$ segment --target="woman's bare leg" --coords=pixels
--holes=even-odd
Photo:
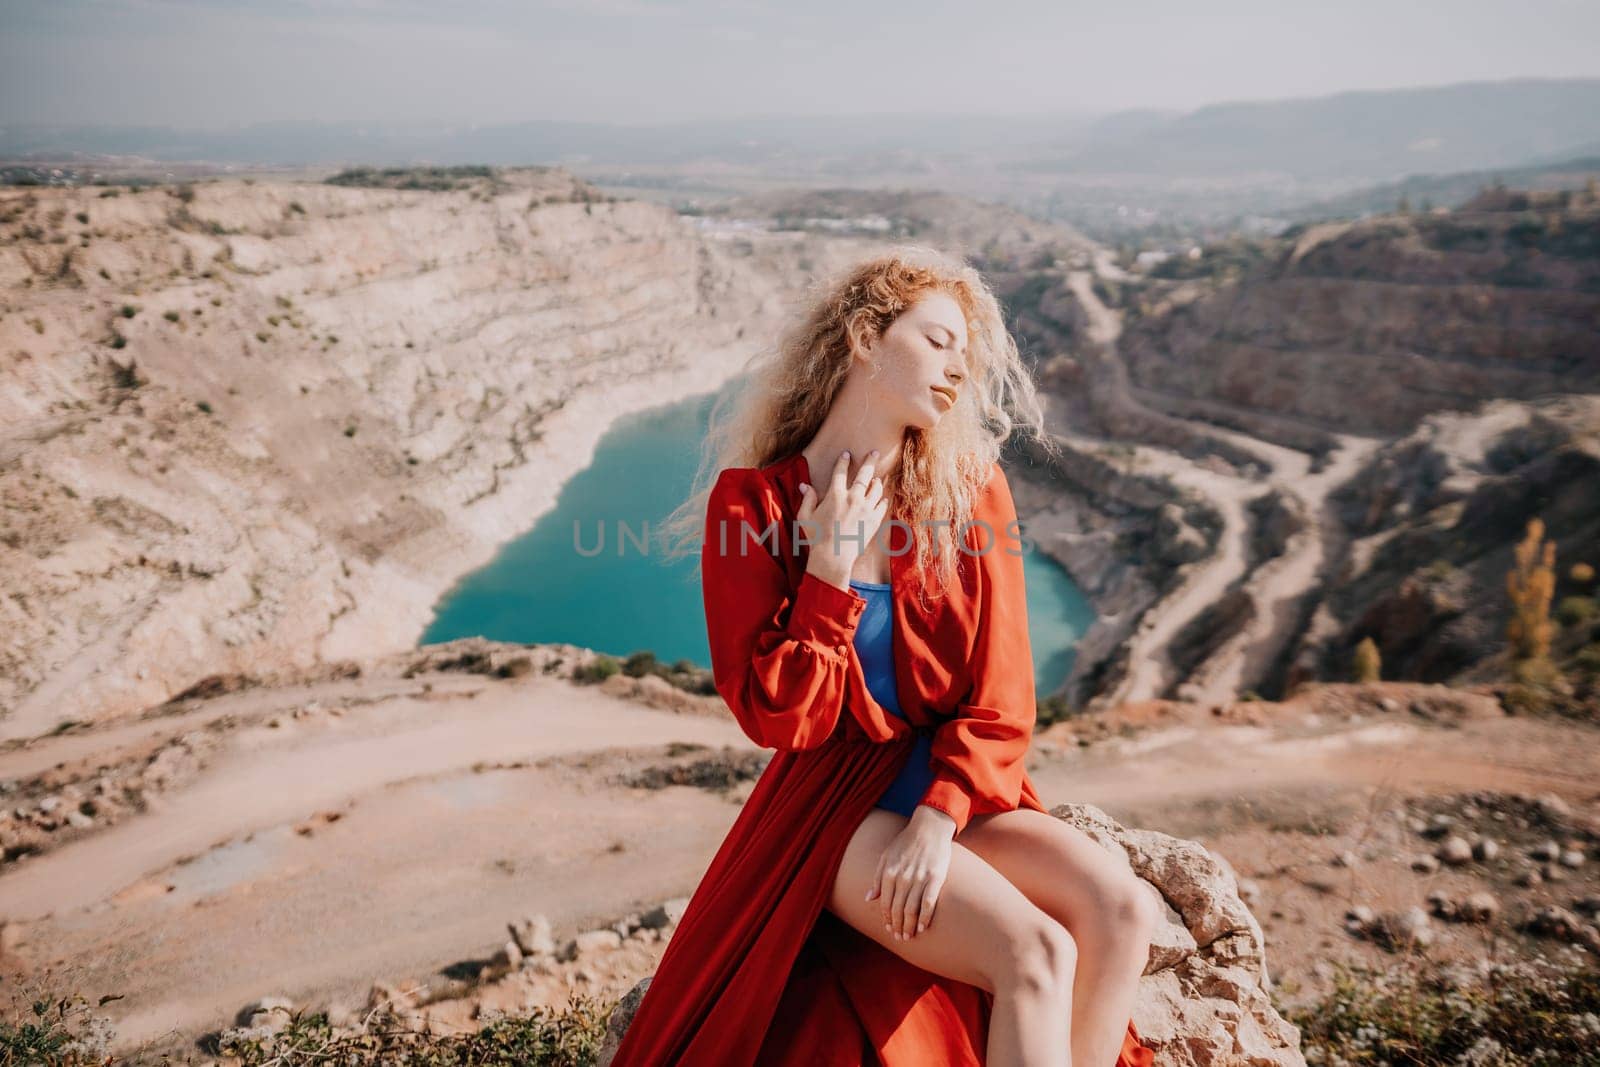
[[[897,942],[884,923],[882,901],[866,901],[882,852],[909,821],[902,815],[876,807],[866,816],[847,847],[826,907],[849,925],[920,968],[983,988],[994,996],[985,1061],[993,1067],[1072,1067],[1069,1043],[1075,948],[1065,928],[1033,903],[985,861],[953,841],[950,867],[932,919],[924,932]]]
[[[1066,927],[1077,944],[1079,954],[1073,995],[1071,1048],[1076,1067],[1113,1067],[1120,1053],[1141,975],[1148,961],[1150,940],[1163,916],[1156,893],[1134,874],[1124,854],[1104,849],[1081,831],[1041,811],[1019,810],[974,816],[957,840],[983,859],[1042,910]]]

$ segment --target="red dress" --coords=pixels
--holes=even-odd
[[[895,672],[903,719],[877,704],[867,687],[851,640],[866,599],[806,573],[807,548],[793,538],[802,480],[817,486],[801,453],[767,466],[723,470],[709,495],[701,577],[715,684],[745,732],[760,746],[777,749],[690,900],[612,1063],[614,1067],[734,1067],[748,1065],[928,1067],[983,1064],[992,997],[981,988],[920,969],[846,924],[825,907],[845,846],[911,753],[915,727],[933,727],[933,780],[922,800],[954,817],[958,835],[973,814],[1044,807],[1023,767],[1036,712],[1017,517],[1006,478],[997,463],[977,504],[958,583],[939,600],[918,598],[907,528],[890,528]],[[1116,1067],[1149,1067],[1153,1060],[1130,1020]]]

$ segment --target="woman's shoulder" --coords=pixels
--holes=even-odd
[[[721,470],[713,482],[708,497],[708,511],[714,513],[737,511],[751,518],[774,518],[782,512],[782,500],[778,485],[767,468],[749,467],[729,467]]]
[[[749,501],[758,500],[781,507],[789,484],[796,469],[797,459],[795,455],[759,467],[739,466],[721,469],[713,483],[712,494],[714,498]]]

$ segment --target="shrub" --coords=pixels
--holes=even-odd
[[[1557,606],[1555,615],[1558,621],[1564,626],[1570,627],[1584,624],[1595,618],[1600,609],[1594,597],[1576,596],[1569,596],[1562,599]]]
[[[1600,1031],[1600,968],[1521,961],[1488,963],[1476,971],[1453,968],[1419,954],[1379,969],[1335,961],[1332,991],[1318,1003],[1282,1011],[1287,1020],[1300,1028],[1302,1050],[1309,1065],[1374,1064],[1440,1065],[1449,1064],[1500,1065],[1593,1063],[1593,1047]]]
[[[1554,588],[1554,541],[1543,541],[1544,523],[1536,517],[1528,520],[1525,538],[1515,547],[1516,568],[1507,573],[1507,588],[1513,611],[1507,630],[1507,637],[1516,659],[1539,659],[1548,655],[1552,630],[1548,612]]]
[[[645,650],[641,650],[630,654],[622,665],[622,672],[630,677],[638,678],[648,674],[660,673],[660,668],[653,652]]]
[[[1371,637],[1367,635],[1356,647],[1353,657],[1352,669],[1355,681],[1363,683],[1373,683],[1381,680],[1381,656],[1376,644]]]
[[[573,673],[573,680],[582,684],[590,684],[600,682],[618,673],[621,668],[617,660],[612,656],[600,654],[592,662],[578,666]]]

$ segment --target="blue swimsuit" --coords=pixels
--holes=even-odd
[[[853,642],[862,665],[866,683],[875,700],[895,715],[906,718],[899,705],[892,653],[893,616],[891,611],[889,583],[871,583],[850,579],[850,586],[868,601],[859,619]],[[875,805],[910,817],[933,780],[930,760],[932,737],[928,731],[919,731],[905,766]]]

